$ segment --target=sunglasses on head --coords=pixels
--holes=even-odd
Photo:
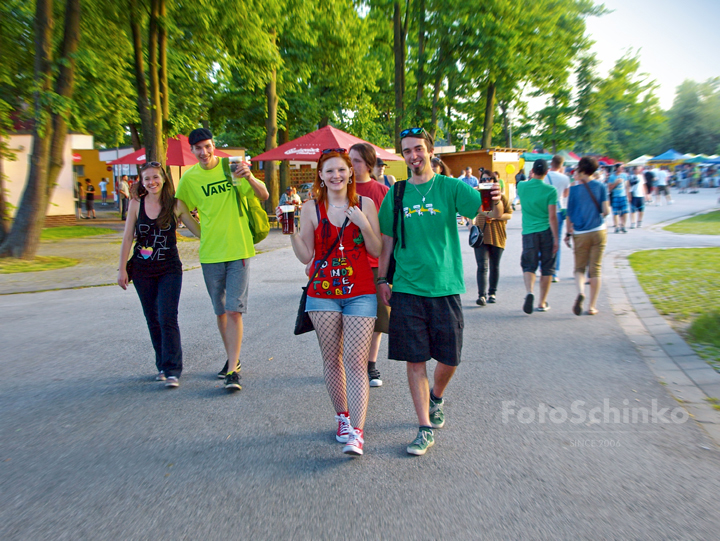
[[[416,136],[420,135],[429,138],[429,134],[425,130],[424,128],[418,127],[409,128],[405,129],[400,132],[400,139],[410,136]]]
[[[149,168],[162,168],[162,164],[156,161],[150,161],[152,162],[147,162],[140,167],[141,171],[146,169]]]
[[[347,153],[347,149],[343,148],[330,148],[322,150],[322,154],[328,154],[334,152],[335,152],[343,154]]]

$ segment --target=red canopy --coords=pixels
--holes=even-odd
[[[619,162],[615,160],[606,156],[598,158],[598,162],[602,165],[607,165],[605,166],[614,165]]]
[[[190,149],[188,138],[183,135],[178,135],[167,140],[166,165],[183,167],[196,164],[198,161],[192,153]],[[109,165],[118,165],[123,164],[140,165],[146,163],[146,156],[145,149],[143,148],[116,160],[109,162]],[[228,157],[228,154],[216,149],[215,155],[219,157]]]
[[[333,127],[327,126],[254,157],[250,161],[278,161],[283,160],[306,161],[316,161],[320,158],[322,150],[333,148],[344,148],[349,150],[352,145],[359,143],[368,143],[361,139]],[[404,159],[379,147],[373,145],[377,155],[385,161],[400,161]]]

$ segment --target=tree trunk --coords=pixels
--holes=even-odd
[[[159,18],[160,0],[151,0],[151,9],[149,25],[148,55],[150,88],[150,116],[151,120],[150,139],[146,140],[146,161],[156,161],[165,164],[166,158],[163,141],[162,103],[160,93],[158,51],[159,39]]]
[[[8,206],[7,207],[4,168],[4,161],[0,155],[0,245],[3,243],[10,230],[11,223]],[[3,148],[3,142],[0,137],[0,148]]]
[[[406,51],[405,42],[407,31],[407,13],[409,6],[409,0],[407,0],[405,25],[403,26],[400,0],[394,0],[393,20],[394,32],[394,43],[393,48],[394,52],[395,74],[395,129],[394,138],[396,151],[401,152],[399,133],[402,129],[402,125],[404,121],[404,104],[405,82],[405,59]]]
[[[158,39],[159,47],[159,75],[160,95],[162,102],[163,136],[168,136],[164,131],[168,129],[169,121],[169,93],[168,78],[167,55],[167,17],[166,0],[159,0],[159,17],[158,21],[159,31]]]
[[[280,194],[284,193],[287,187],[292,185],[291,184],[289,164],[289,160],[284,160],[280,162],[279,177],[279,190]],[[289,141],[289,120],[286,120],[286,125],[284,129],[280,130],[279,135],[279,145],[281,146]]]
[[[431,127],[431,135],[435,140],[438,128],[438,114],[440,94],[442,85],[444,57],[444,50],[441,43],[438,52],[438,64],[436,69],[436,73],[433,92]]]
[[[139,150],[142,146],[140,135],[137,129],[137,125],[134,123],[129,124],[129,128],[131,136],[131,143],[135,151]]]
[[[270,75],[270,79],[266,86],[266,92],[268,112],[266,123],[266,137],[265,152],[277,148],[277,113],[278,99],[276,85],[277,71],[273,70]],[[266,210],[273,213],[279,202],[279,190],[277,164],[273,161],[264,161],[265,183],[270,195],[270,197],[266,203]],[[271,39],[274,45],[276,37],[275,31],[271,31]]]
[[[70,103],[73,94],[74,84],[75,55],[77,51],[80,38],[80,0],[67,0],[66,4],[64,34],[60,59],[60,67],[55,86],[55,93],[62,98],[65,103]],[[65,110],[58,111],[53,113],[53,131],[50,150],[50,163],[46,188],[48,205],[51,199],[57,180],[64,165],[64,155],[67,132],[67,117],[71,114],[68,106]]]
[[[27,182],[10,232],[0,249],[0,256],[32,259],[37,252],[40,236],[45,220],[45,213],[47,206],[47,176],[49,164],[50,143],[52,135],[52,121],[45,98],[52,88],[52,38],[54,25],[52,0],[37,0],[35,11],[35,46],[34,79],[37,86],[34,96],[34,109],[33,145]]]
[[[512,148],[512,133],[510,123],[509,112],[510,106],[506,103],[500,102],[499,106],[501,110],[503,126],[503,135],[505,142],[506,148]]]
[[[136,0],[128,0],[129,18],[131,29],[133,43],[134,59],[134,67],[137,91],[137,105],[141,123],[142,140],[146,145],[152,140],[151,129],[151,116],[148,107],[149,102],[147,86],[145,75],[143,48],[140,24],[138,20],[138,9],[136,4]]]
[[[492,131],[494,119],[494,104],[496,87],[494,81],[489,81],[486,92],[486,103],[482,143],[482,148],[487,149],[491,147],[492,143]]]
[[[420,127],[423,123],[423,111],[422,102],[424,93],[425,77],[425,65],[426,61],[425,46],[425,0],[417,0],[418,47],[418,63],[416,76],[417,80],[417,85],[415,111],[416,120],[415,124]]]

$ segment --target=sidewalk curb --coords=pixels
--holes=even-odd
[[[720,449],[720,412],[714,409],[706,398],[720,398],[720,374],[697,355],[681,336],[677,334],[667,322],[656,310],[640,284],[628,260],[628,256],[638,250],[626,250],[608,254],[611,263],[606,274],[610,301],[616,319],[648,367],[669,392],[688,412],[691,416],[706,432]]]

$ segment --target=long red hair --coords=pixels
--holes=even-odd
[[[342,153],[335,151],[322,154],[318,161],[315,181],[313,187],[314,199],[318,205],[326,203],[327,197],[327,186],[321,186],[322,182],[320,175],[325,162],[333,158],[341,158],[347,165],[350,172],[353,173],[352,162],[347,153]],[[359,202],[356,193],[356,189],[353,174],[350,179],[347,185],[347,194],[350,206],[357,206]]]

